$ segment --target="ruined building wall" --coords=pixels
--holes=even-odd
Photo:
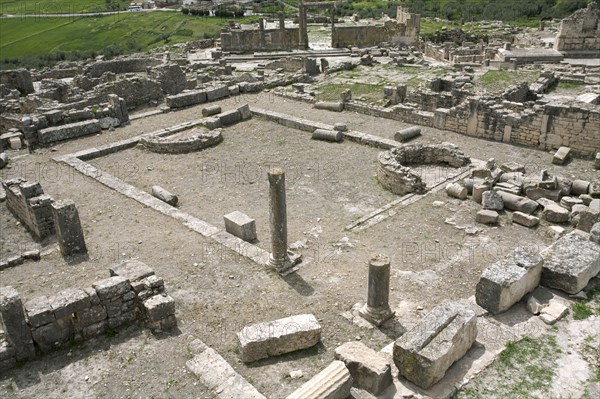
[[[576,153],[583,156],[591,156],[600,150],[600,109],[592,105],[579,103],[575,104],[537,104],[532,108],[526,109],[523,104],[504,101],[501,105],[494,101],[483,101],[479,99],[473,98],[457,107],[436,110],[434,114],[434,127],[448,130],[476,137],[534,147],[546,150],[556,149],[561,146],[568,146]]]
[[[594,3],[590,3],[587,8],[578,10],[570,16],[562,20],[559,31],[554,43],[554,49],[565,53],[569,56],[587,56],[600,57],[600,9],[598,5]]]
[[[221,46],[223,51],[228,52],[244,52],[267,51],[275,51],[290,50],[299,47],[299,28],[287,28],[285,29],[244,30],[236,29],[221,32]]]
[[[40,184],[36,182],[29,182],[22,179],[12,179],[2,183],[6,193],[7,208],[28,228],[37,239],[41,239],[54,234],[54,224],[51,205],[54,201],[50,196],[44,193]]]
[[[356,26],[336,26],[332,34],[332,46],[338,48],[352,46],[364,47],[375,46],[383,42],[398,44],[413,45],[417,44],[419,40],[420,24],[420,15],[411,13],[399,5],[396,20],[386,21],[383,26],[372,25]]]

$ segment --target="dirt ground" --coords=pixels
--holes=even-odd
[[[283,278],[266,267],[243,258],[186,228],[176,221],[52,161],[53,157],[163,128],[200,117],[201,106],[132,121],[130,125],[99,135],[76,140],[22,156],[1,172],[3,179],[19,176],[41,182],[44,191],[56,199],[73,199],[77,205],[90,251],[90,261],[67,264],[55,249],[36,262],[31,262],[0,272],[0,284],[15,286],[25,301],[39,295],[48,295],[69,287],[87,287],[97,280],[108,276],[108,268],[116,262],[133,258],[146,262],[165,281],[167,290],[176,301],[179,332],[156,336],[143,327],[133,326],[112,337],[103,337],[52,353],[0,376],[0,396],[20,398],[41,397],[211,397],[184,365],[191,355],[186,346],[193,335],[212,347],[268,398],[283,398],[332,361],[334,349],[342,342],[359,339],[377,351],[397,337],[396,331],[360,328],[339,315],[367,297],[367,259],[371,253],[384,253],[392,259],[390,303],[402,325],[411,326],[423,314],[443,300],[471,297],[483,268],[518,245],[540,249],[552,243],[542,232],[544,225],[531,229],[509,223],[509,215],[502,215],[500,226],[488,227],[474,223],[479,204],[448,198],[443,191],[431,194],[360,233],[344,231],[345,225],[397,198],[379,186],[374,175],[378,150],[350,142],[338,144],[311,141],[308,134],[255,118],[223,130],[224,143],[197,153],[182,155],[161,155],[134,148],[92,161],[96,166],[146,191],[156,183],[180,196],[181,210],[222,228],[222,215],[238,209],[256,219],[259,246],[269,249],[267,172],[271,166],[282,166],[287,170],[288,242],[296,243],[305,260],[297,273]],[[235,334],[245,325],[303,313],[314,313],[323,327],[322,342],[315,348],[247,365],[240,363]],[[543,169],[572,178],[599,178],[590,160],[574,160],[565,167],[551,165],[552,153],[482,140],[425,127],[419,143],[454,142],[471,158],[520,162],[533,174]],[[352,129],[389,138],[406,124],[347,112],[337,113],[315,110],[309,106],[265,93],[220,101],[225,110],[245,104],[327,123],[344,122]],[[7,254],[35,244],[2,203],[0,210],[4,247]],[[288,372],[303,369],[304,379],[290,380]]]

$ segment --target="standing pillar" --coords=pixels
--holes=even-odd
[[[8,340],[14,347],[16,361],[28,360],[35,358],[35,350],[30,330],[27,324],[24,308],[19,294],[13,287],[9,286],[0,287],[0,314]],[[0,360],[0,367],[4,363]]]
[[[87,253],[87,250],[79,217],[78,212],[72,200],[55,201],[52,205],[52,210],[54,218],[54,222],[57,238],[61,253],[65,256],[69,256]]]
[[[391,311],[389,304],[390,265],[390,259],[382,254],[378,254],[371,257],[369,261],[368,286],[368,291],[367,304],[359,311],[359,315],[370,322],[378,326],[394,316],[394,312]]]
[[[285,16],[283,12],[279,12],[278,14],[279,22],[279,29],[281,30],[285,30]]]
[[[270,222],[272,251],[269,258],[269,264],[275,268],[279,272],[285,272],[293,266],[287,251],[287,217],[286,204],[285,181],[285,173],[283,169],[279,168],[275,168],[268,173],[268,178],[270,187],[269,192],[270,214]]]

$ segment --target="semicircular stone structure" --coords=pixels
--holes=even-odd
[[[449,143],[427,145],[419,144],[404,145],[399,147],[395,147],[387,151],[381,152],[378,157],[378,163],[377,176],[378,180],[383,187],[395,194],[402,195],[410,193],[423,193],[427,191],[426,184],[418,174],[414,173],[408,165],[418,165],[441,164],[456,168],[464,166],[470,163],[470,158],[466,156],[456,145]]]
[[[167,136],[161,136],[153,135],[144,137],[140,140],[143,146],[150,151],[158,153],[180,154],[198,151],[219,144],[223,139],[221,129],[208,130],[204,128],[197,128],[180,132]]]

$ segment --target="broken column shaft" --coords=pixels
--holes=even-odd
[[[283,169],[279,168],[275,168],[268,173],[268,178],[270,187],[269,192],[270,214],[270,222],[272,251],[268,263],[280,272],[284,272],[292,266],[287,250],[287,217],[286,204],[285,181],[285,173]]]
[[[370,258],[369,263],[368,286],[368,294],[367,303],[359,312],[360,316],[372,323],[378,326],[389,319],[394,315],[389,306],[390,263],[390,259],[386,256],[379,254]]]

